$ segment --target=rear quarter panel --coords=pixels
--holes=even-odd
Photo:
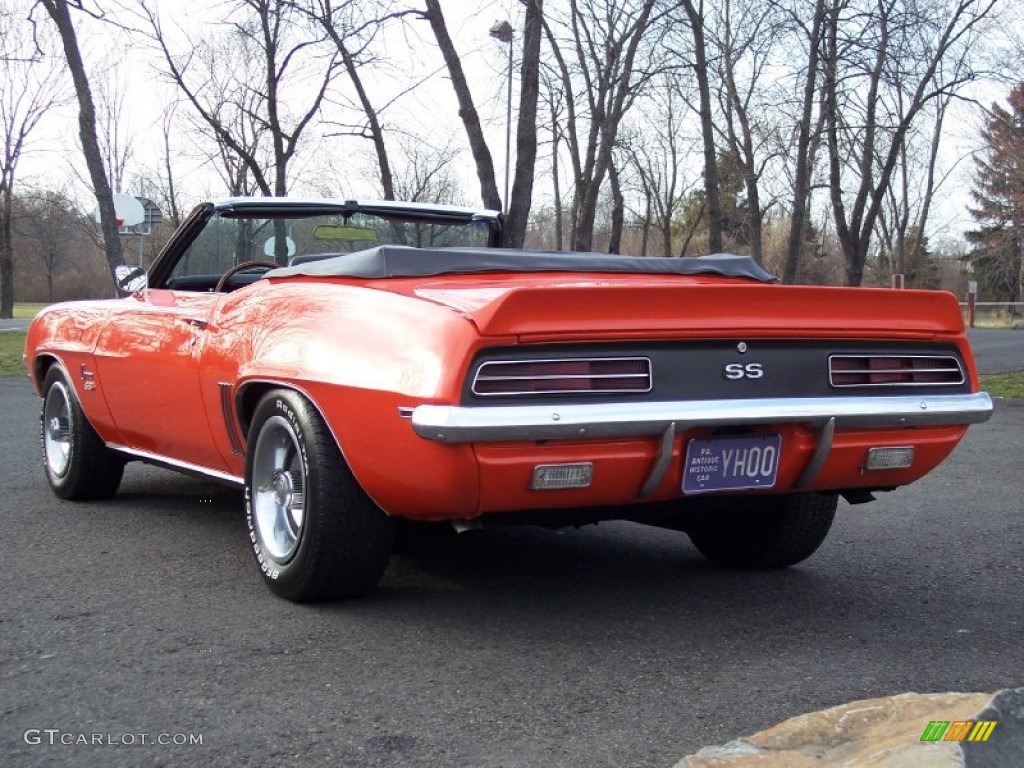
[[[229,297],[211,323],[214,328],[202,353],[203,396],[210,397],[222,380],[234,382],[241,431],[247,431],[247,415],[256,402],[249,393],[265,391],[276,383],[296,388],[309,396],[324,415],[359,483],[380,506],[390,513],[430,517],[470,516],[476,513],[479,495],[475,458],[471,446],[447,446],[418,438],[399,409],[427,402],[456,402],[463,372],[480,341],[472,322],[446,308],[399,294],[341,282],[284,280],[264,281]],[[242,456],[230,458],[239,475],[244,469]]]

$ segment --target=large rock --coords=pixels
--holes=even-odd
[[[1019,768],[1024,765],[1024,688],[1000,692],[996,695],[981,693],[902,694],[890,697],[858,701],[790,719],[765,731],[719,746],[705,748],[678,763],[675,768],[824,768],[828,766],[871,766],[875,768],[957,767],[962,768]],[[922,742],[921,738],[930,721],[995,720],[997,724],[988,741],[979,743],[949,741]]]
[[[993,721],[998,722],[988,742],[976,743],[967,742],[963,744],[966,768],[989,768],[1018,767],[1024,765],[1024,687],[1001,691],[994,696],[989,704],[974,719]]]

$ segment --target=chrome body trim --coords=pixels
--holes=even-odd
[[[218,382],[222,415],[226,432],[233,454],[240,456],[244,455],[244,446],[236,424],[232,394],[232,385],[228,382]]]
[[[992,400],[986,392],[959,395],[865,396],[818,398],[785,398],[628,403],[568,404],[475,407],[426,404],[415,407],[411,426],[421,438],[451,443],[651,436],[662,435],[672,422],[679,428],[734,426],[804,422],[822,426],[835,417],[837,427],[917,427],[973,424],[987,421],[993,412]]]
[[[834,437],[836,418],[831,416],[820,430],[816,447],[811,459],[795,483],[794,488],[802,488],[809,484],[818,474],[830,454]]]
[[[142,450],[132,448],[113,443],[107,443],[108,448],[131,456],[146,462],[191,474],[203,476],[224,483],[240,487],[244,487],[244,479],[227,473]]]
[[[502,214],[498,211],[480,208],[442,204],[376,200],[370,199],[354,199],[298,196],[292,197],[270,197],[253,196],[220,198],[209,201],[214,209],[219,212],[233,212],[260,211],[274,209],[284,213],[300,208],[323,208],[327,212],[331,209],[349,210],[355,208],[373,213],[385,212],[419,213],[473,217],[496,222],[500,220]]]
[[[672,421],[665,430],[661,438],[657,455],[650,472],[638,494],[639,498],[645,498],[651,495],[659,486],[663,480],[671,463],[676,431],[676,424]]]

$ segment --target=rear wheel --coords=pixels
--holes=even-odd
[[[278,595],[297,602],[312,602],[354,597],[369,592],[376,586],[388,563],[393,545],[393,521],[374,505],[358,485],[322,417],[306,399],[292,391],[278,390],[268,393],[257,407],[252,420],[246,466],[246,510],[251,547],[265,582]]]
[[[64,367],[54,364],[44,378],[40,436],[45,470],[51,488],[58,497],[70,500],[82,500],[108,498],[114,495],[122,479],[125,462],[123,455],[109,449],[99,437],[87,419]]]
[[[688,528],[688,534],[699,551],[710,560],[721,565],[740,568],[780,568],[803,561],[815,552],[828,534],[836,512],[838,495],[808,493],[770,499],[765,497],[752,498],[740,508],[726,510],[694,520]]]

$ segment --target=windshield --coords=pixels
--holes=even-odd
[[[281,218],[258,218],[239,216],[237,212],[230,215],[215,214],[183,254],[171,272],[171,282],[180,284],[182,278],[218,275],[239,264],[252,261],[274,262],[279,265],[297,264],[389,244],[424,247],[474,246],[486,247],[492,230],[487,221],[451,221],[377,215],[361,212]]]

